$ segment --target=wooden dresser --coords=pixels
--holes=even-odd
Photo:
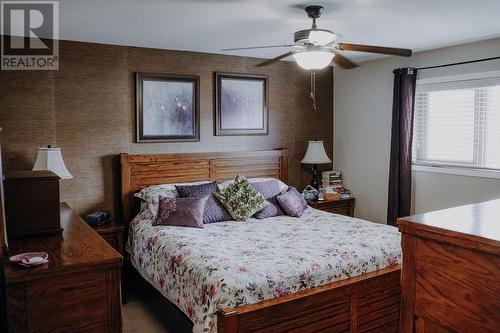
[[[5,270],[7,297],[8,332],[121,332],[121,297],[120,285],[122,256],[114,249],[90,227],[67,205],[61,203],[61,227],[64,229],[62,235],[9,241],[9,249],[10,255],[31,251],[46,251],[49,255],[49,262],[36,268],[28,268],[6,263]]]
[[[429,333],[466,332],[480,333],[485,332],[500,332],[500,199],[487,202],[453,208],[398,219],[399,229],[402,233],[403,260],[402,279],[402,313],[400,323],[400,332],[425,332]]]

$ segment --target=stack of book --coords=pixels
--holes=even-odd
[[[322,183],[323,189],[325,193],[329,193],[333,192],[340,193],[342,199],[347,199],[351,198],[350,191],[343,187],[342,181],[341,172],[336,170],[326,171],[322,172]]]

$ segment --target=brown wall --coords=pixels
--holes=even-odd
[[[321,72],[317,79],[318,110],[312,111],[309,95],[310,83],[309,74],[290,62],[281,62],[262,68],[253,66],[262,60],[252,58],[86,43],[62,41],[60,45],[60,71],[10,71],[0,72],[0,125],[3,129],[2,134],[4,165],[5,170],[32,168],[36,155],[37,147],[47,144],[57,145],[62,148],[66,164],[74,179],[61,181],[62,199],[83,214],[99,208],[113,209],[119,206],[118,188],[119,178],[116,155],[123,152],[133,153],[156,153],[255,150],[289,147],[289,183],[302,187],[308,183],[310,176],[308,169],[299,164],[307,146],[307,140],[316,139],[324,140],[327,151],[331,155],[332,149],[333,107],[332,91],[333,75],[331,67]],[[135,143],[134,72],[149,72],[200,75],[201,141],[193,143]],[[269,136],[259,136],[217,137],[213,135],[213,122],[214,102],[213,75],[214,71],[262,74],[269,75],[269,93],[270,113]]]

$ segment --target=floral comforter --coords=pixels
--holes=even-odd
[[[143,211],[132,221],[127,248],[133,263],[143,276],[189,317],[194,323],[194,332],[216,332],[216,314],[218,307],[233,307],[254,303],[322,285],[401,263],[400,235],[395,227],[379,224],[308,208],[300,218],[281,216],[261,220],[251,219],[245,222],[232,221],[206,224],[203,229],[165,226],[152,226],[152,218],[148,210]]]

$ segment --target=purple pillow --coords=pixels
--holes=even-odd
[[[281,207],[286,214],[290,216],[296,217],[300,217],[305,209],[307,208],[307,203],[300,193],[294,187],[290,187],[286,193],[278,196],[277,199]]]
[[[250,183],[257,191],[263,195],[265,199],[269,199],[273,197],[275,197],[281,194],[280,188],[278,182],[274,180],[267,180],[269,181],[250,182]]]
[[[280,207],[276,196],[273,198],[268,199],[265,201],[269,204],[268,205],[258,212],[252,216],[258,219],[263,219],[276,216],[284,215],[283,211]]]
[[[159,202],[158,214],[153,224],[154,226],[163,225],[189,227],[203,228],[203,214],[207,202],[208,196],[200,198],[180,198],[160,197]]]
[[[207,224],[216,222],[232,220],[231,216],[215,197],[213,193],[219,190],[216,182],[192,185],[175,185],[178,194],[180,198],[200,198],[208,196],[208,198],[203,216],[203,223]]]
[[[262,219],[276,216],[281,215],[285,215],[279,205],[277,198],[281,193],[279,183],[275,180],[268,180],[270,181],[250,182],[250,183],[258,192],[262,194],[268,203],[268,205],[258,212],[252,216],[258,219]]]

